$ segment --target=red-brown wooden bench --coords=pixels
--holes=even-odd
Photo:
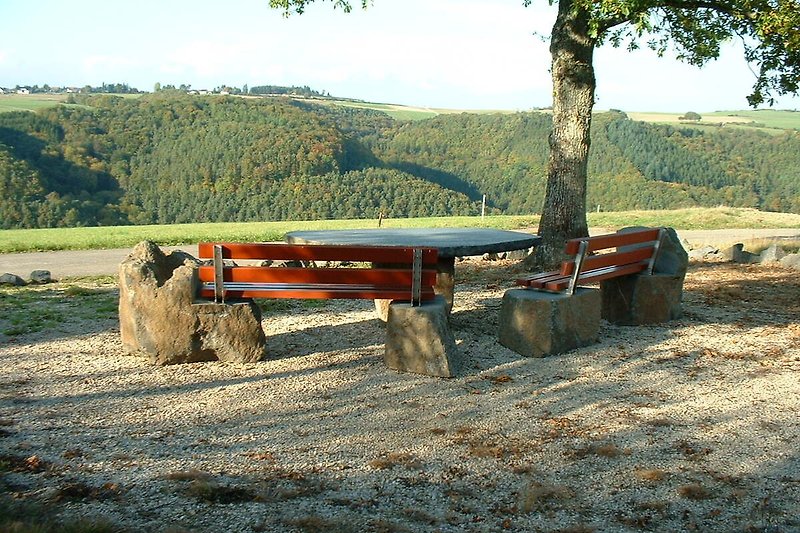
[[[437,274],[438,249],[386,246],[278,244],[200,243],[198,256],[209,263],[197,268],[200,282],[199,296],[223,303],[227,300],[249,298],[334,299],[365,299],[392,300],[388,315],[384,361],[391,369],[442,377],[451,377],[460,365],[454,339],[448,327],[445,300],[434,293]],[[304,266],[266,266],[275,261],[298,262]]]
[[[414,305],[433,299],[436,276],[437,250],[433,248],[421,248],[378,246],[347,246],[252,243],[209,243],[199,243],[199,258],[213,264],[199,267],[200,297],[221,300],[242,298],[351,299],[390,299],[410,302]],[[244,260],[251,262],[297,261],[312,267],[244,265],[234,266],[234,262]],[[331,262],[369,263],[373,266],[348,267],[331,266]],[[316,267],[317,262],[327,266]]]
[[[524,276],[516,280],[517,285],[539,290],[554,292],[561,292],[572,295],[579,285],[594,283],[618,277],[642,273],[652,274],[659,248],[665,232],[664,228],[649,228],[619,233],[572,239],[565,244],[565,254],[572,257],[562,263],[560,270]],[[613,247],[614,251],[606,252]],[[603,251],[607,253],[596,253]]]

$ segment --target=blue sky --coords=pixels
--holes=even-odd
[[[152,90],[154,84],[189,84],[198,89],[225,85],[305,85],[339,96],[419,106],[464,109],[527,109],[551,105],[548,44],[535,34],[549,35],[555,10],[542,0],[525,9],[521,0],[375,0],[371,9],[345,14],[320,0],[303,15],[286,18],[268,7],[268,0],[209,1],[205,0],[140,0],[133,2],[82,0],[0,0],[0,86],[43,84],[80,86],[124,82],[143,90]],[[754,76],[733,44],[725,48],[721,59],[701,69],[644,50],[633,53],[605,46],[596,52],[597,109],[617,108],[627,111],[704,112],[745,108]],[[800,97],[779,98],[776,108],[800,109]]]

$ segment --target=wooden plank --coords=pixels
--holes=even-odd
[[[412,298],[410,288],[361,285],[340,285],[332,284],[328,286],[315,284],[241,284],[225,283],[226,299],[236,298],[315,299],[390,299],[408,301]],[[200,296],[206,298],[213,298],[214,293],[213,284],[204,284],[200,291]],[[432,300],[435,296],[432,287],[424,287],[420,296],[423,301]]]
[[[534,281],[530,285],[531,288],[539,289],[543,289],[555,283],[566,283],[567,287],[572,276],[566,276],[556,275],[543,279]]]
[[[582,272],[615,265],[624,265],[649,260],[655,250],[654,246],[645,246],[622,252],[614,252],[590,256],[586,257],[582,265]],[[574,270],[574,263],[570,262],[565,262],[566,270],[562,269],[563,275],[571,275]]]
[[[223,272],[223,280],[227,282],[274,283],[310,283],[363,284],[394,286],[406,286],[411,290],[413,275],[411,269],[375,269],[353,268],[307,268],[285,267],[256,267],[240,266],[238,267],[224,267]],[[214,266],[200,266],[198,272],[200,281],[214,282]],[[437,272],[431,269],[422,270],[422,285],[427,286],[435,286]]]
[[[525,276],[517,279],[516,282],[518,285],[527,286],[535,286],[553,279],[562,276],[559,271],[554,271]]]
[[[575,255],[578,251],[580,241],[588,239],[589,245],[587,252],[592,252],[603,249],[638,244],[651,241],[657,241],[659,234],[659,228],[653,228],[622,233],[617,233],[584,238],[572,239],[566,242],[565,252],[570,255]]]
[[[586,284],[622,276],[639,273],[647,269],[647,261],[643,262],[619,266],[610,266],[581,273],[578,280],[579,284]],[[561,291],[567,288],[569,284],[569,278],[562,280],[558,280],[545,284],[544,289],[552,291]]]
[[[341,261],[387,263],[412,263],[414,247],[374,246],[299,245],[295,244],[261,243],[213,243],[207,242],[198,244],[198,256],[202,259],[213,257],[213,244],[220,244],[223,248],[223,258],[228,259],[281,260],[316,261]],[[416,247],[423,250],[423,256],[422,260],[424,265],[432,265],[436,263],[438,258],[438,249],[432,248]]]

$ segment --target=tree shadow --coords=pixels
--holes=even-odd
[[[420,179],[434,183],[445,189],[450,190],[464,194],[472,201],[480,201],[483,195],[474,185],[452,173],[411,162],[392,161],[385,164],[389,167],[409,174]]]

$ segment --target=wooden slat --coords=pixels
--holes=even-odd
[[[376,246],[299,245],[295,244],[257,243],[213,243],[207,242],[198,244],[198,255],[201,259],[213,257],[213,244],[220,244],[223,248],[223,258],[228,259],[322,261],[341,261],[387,263],[405,263],[412,264],[414,247]],[[417,248],[423,250],[423,265],[432,265],[436,263],[438,258],[438,250],[434,248]]]
[[[242,266],[238,267],[224,267],[223,272],[223,280],[227,282],[274,283],[310,283],[365,284],[391,286],[407,286],[411,288],[413,275],[411,269],[374,269],[352,268],[305,268],[283,267],[255,267]],[[202,266],[198,268],[200,281],[214,282],[214,266]],[[436,282],[436,271],[431,269],[422,270],[422,286],[433,286]]]
[[[646,246],[622,252],[614,252],[590,256],[586,257],[582,265],[583,272],[608,266],[629,264],[649,260],[653,253],[655,248],[652,246]],[[562,275],[571,275],[574,270],[574,262],[569,261],[562,264]]]
[[[655,228],[621,233],[617,233],[584,238],[573,239],[566,242],[565,252],[570,255],[577,254],[580,241],[588,239],[589,245],[587,252],[592,252],[604,249],[643,243],[657,240],[659,235],[659,228]]]
[[[334,285],[328,286],[322,285],[282,284],[267,284],[263,285],[253,284],[238,284],[225,283],[225,290],[226,298],[277,298],[285,299],[289,298],[304,299],[391,299],[405,301],[411,300],[411,292],[409,287],[395,287],[360,285]],[[212,285],[206,284],[200,289],[200,297],[213,298],[214,290]],[[435,295],[431,287],[424,287],[421,296],[422,301],[428,301],[433,299]]]
[[[555,275],[544,279],[533,282],[530,285],[531,288],[539,289],[543,289],[554,284],[565,284],[567,287],[571,278],[570,276]]]
[[[534,287],[540,285],[558,277],[562,277],[559,271],[551,271],[553,272],[548,272],[522,277],[516,280],[516,284],[524,286],[530,286]]]
[[[607,279],[633,274],[646,270],[647,266],[647,261],[643,262],[619,266],[610,266],[581,273],[578,282],[582,284],[597,282]],[[552,291],[561,291],[567,288],[569,284],[569,278],[546,283],[542,288]]]

